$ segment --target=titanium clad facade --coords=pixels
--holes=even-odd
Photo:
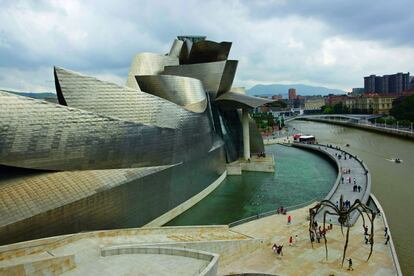
[[[206,41],[204,36],[184,36],[175,41],[168,55],[149,53],[138,54],[133,59],[125,87],[57,67],[54,71],[56,90],[59,104],[19,96],[5,92],[0,92],[0,244],[4,244],[43,237],[93,230],[133,227],[141,227],[195,196],[214,182],[225,172],[226,164],[243,156],[242,130],[238,108],[249,108],[253,105],[262,104],[263,100],[230,92],[238,62],[227,59],[231,43]],[[250,122],[251,144],[252,152],[262,152],[263,142],[256,128]],[[222,100],[214,101],[217,95]]]
[[[179,59],[174,56],[167,56],[159,54],[153,53],[140,53],[135,56],[132,61],[129,73],[128,74],[127,82],[126,86],[133,89],[139,90],[139,87],[135,79],[135,75],[154,75],[159,74],[164,70],[164,66],[171,65],[179,65]]]
[[[108,116],[124,120],[162,127],[173,128],[179,128],[185,121],[194,119],[201,116],[184,109],[175,103],[150,94],[96,79],[91,77],[60,68],[55,68],[57,93],[63,100],[62,104],[72,107],[90,111],[104,116]]]
[[[226,110],[245,108],[249,109],[250,108],[255,108],[262,105],[272,102],[274,100],[262,99],[264,98],[253,97],[243,94],[235,92],[228,92],[220,96],[215,99],[215,103],[216,101],[222,109],[228,109]]]
[[[213,62],[227,60],[231,48],[232,42],[224,42],[218,43],[213,41],[204,40],[192,44],[188,59],[186,62],[188,64],[200,63]]]
[[[67,203],[58,204],[47,211],[36,214],[26,218],[19,217],[19,213],[15,213],[19,220],[13,223],[0,225],[0,245],[27,240],[86,231],[136,227],[144,225],[187,200],[207,187],[219,177],[225,170],[225,158],[222,144],[201,158],[139,177],[127,176],[132,172],[115,174],[92,172],[87,179],[83,179],[84,175],[76,176],[77,172],[59,177],[58,182],[54,182],[55,178],[50,178],[47,173],[43,173],[42,179],[49,178],[50,181],[40,182],[40,178],[33,182],[28,179],[22,184],[21,182],[13,183],[12,189],[6,190],[2,188],[8,185],[0,185],[0,205],[2,209],[8,207],[4,205],[4,200],[12,201],[17,197],[21,201],[48,201],[52,200],[57,203],[67,196],[78,195],[80,199]],[[117,178],[122,179],[117,185],[112,185]],[[62,188],[59,184],[66,181],[70,182]],[[92,188],[97,188],[94,192]],[[34,174],[38,177],[42,176]]]
[[[190,111],[199,113],[204,112],[207,106],[207,100],[206,93],[200,80],[186,77],[165,75],[151,75],[149,76],[136,76],[137,81],[142,90],[159,97],[175,103]]]
[[[210,122],[206,114],[199,115],[192,121],[193,129],[188,125],[183,129],[163,128],[96,115],[89,112],[2,92],[0,92],[0,130],[0,164],[9,166],[25,168],[49,170],[71,170],[123,168],[168,165],[174,164],[197,157],[207,152],[212,147],[212,136]],[[187,147],[194,144],[194,148]]]
[[[233,81],[236,71],[238,62],[234,60],[227,60],[225,61],[213,62],[193,64],[187,64],[176,66],[165,66],[163,74],[168,75],[173,75],[189,77],[194,78],[201,80],[203,84],[206,91],[211,92],[215,95],[219,95],[229,91],[232,85]]]
[[[181,50],[183,46],[183,41],[176,39],[175,38],[172,46],[168,55],[172,57],[179,58],[180,56]]]

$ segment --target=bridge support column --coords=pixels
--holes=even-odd
[[[249,121],[248,110],[245,108],[243,108],[242,111],[242,119],[243,139],[243,143],[244,155],[244,159],[247,160],[250,158],[250,145],[249,126]]]

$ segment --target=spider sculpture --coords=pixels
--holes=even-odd
[[[369,237],[370,247],[370,252],[367,261],[368,261],[372,254],[374,239],[373,241],[374,227],[374,221],[376,214],[375,212],[364,204],[358,199],[348,208],[344,207],[343,196],[341,195],[338,208],[335,204],[328,200],[323,200],[314,207],[309,209],[310,214],[309,233],[311,242],[313,248],[313,237],[316,232],[316,223],[315,218],[318,213],[324,208],[323,215],[323,229],[325,229],[326,217],[328,214],[338,216],[338,222],[340,223],[341,229],[342,234],[344,235],[343,227],[346,226],[347,228],[346,235],[346,239],[343,252],[342,263],[342,267],[344,262],[346,254],[348,243],[350,226],[349,222],[351,213],[355,211],[359,212],[363,220],[364,231],[366,226],[364,212],[370,222],[371,226],[370,230],[371,233]],[[327,242],[326,235],[323,235],[325,245],[326,255],[326,259],[328,259],[328,255]]]

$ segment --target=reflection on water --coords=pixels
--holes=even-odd
[[[365,162],[371,171],[372,175],[372,191],[379,200],[385,211],[392,233],[400,263],[404,274],[407,275],[414,275],[414,262],[412,261],[414,257],[414,219],[413,214],[409,212],[414,209],[414,142],[399,138],[346,127],[319,123],[299,121],[290,122],[290,126],[295,128],[304,133],[310,133],[315,135],[319,143],[337,145],[343,147],[347,144],[351,144],[346,150],[357,155]],[[400,158],[404,162],[397,164],[391,160],[395,158]]]
[[[330,162],[316,154],[304,150],[278,145],[273,145],[266,148],[267,154],[273,154],[276,158],[276,173],[264,173],[246,172],[241,176],[229,176],[219,187],[203,200],[166,225],[174,225],[227,224],[256,214],[274,210],[281,206],[287,207],[307,202],[313,199],[324,197],[330,190],[337,176],[336,168]]]

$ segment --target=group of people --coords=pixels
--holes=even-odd
[[[285,208],[282,206],[277,209],[277,214],[281,214],[286,215],[287,211],[287,208]]]
[[[355,176],[353,179],[353,192],[361,192],[362,188],[362,186],[358,185],[357,184]],[[343,175],[341,178],[342,185],[343,184],[345,180],[346,181],[350,184],[352,183],[352,179],[351,176],[346,177],[346,179]],[[350,173],[350,169],[343,169],[343,171],[347,172],[349,170]]]
[[[279,245],[273,244],[272,249],[274,253],[275,253],[279,256],[283,256],[283,250],[282,252],[283,246],[283,244],[278,246]]]
[[[353,192],[361,192],[362,187],[359,185],[354,184],[353,188]]]
[[[322,238],[325,238],[325,236],[328,231],[333,229],[333,227],[332,223],[329,224],[327,228],[323,228],[323,230],[321,226],[318,226],[318,223],[315,221],[313,225],[313,229],[310,233],[310,239],[312,243],[316,241],[318,244]]]
[[[345,200],[343,203],[343,207],[346,209],[349,209],[351,206],[351,202],[349,200]],[[340,206],[339,207],[339,203],[340,202],[336,201],[336,207],[339,208]]]
[[[367,243],[372,244],[373,242],[373,236],[367,232],[369,232],[369,231],[368,227],[365,225],[363,226],[364,230],[364,236],[365,244],[369,244]]]

